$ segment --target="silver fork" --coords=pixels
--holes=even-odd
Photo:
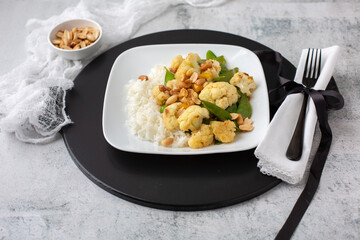
[[[286,155],[288,159],[296,161],[300,159],[302,154],[303,144],[304,130],[304,126],[308,96],[306,93],[304,97],[297,124],[291,140],[287,150]],[[320,74],[321,64],[321,49],[309,49],[306,60],[302,83],[308,88],[312,88],[315,84]],[[310,59],[310,64],[309,62]]]

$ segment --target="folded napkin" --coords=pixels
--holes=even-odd
[[[197,7],[212,7],[223,3],[227,0],[175,0],[171,1],[163,0],[140,0],[136,1],[126,0],[119,3],[99,0],[82,0],[77,6],[69,8],[59,15],[46,20],[32,19],[27,22],[26,27],[29,33],[26,39],[27,58],[23,63],[8,73],[0,77],[0,130],[13,133],[21,141],[32,143],[44,143],[53,140],[60,129],[71,122],[64,110],[65,106],[65,92],[73,87],[73,81],[76,76],[91,59],[79,61],[66,60],[52,52],[48,45],[47,38],[49,31],[58,24],[69,19],[80,18],[87,18],[97,21],[103,28],[103,38],[102,45],[97,53],[93,57],[118,44],[130,38],[142,24],[158,16],[171,6],[186,4]]]
[[[287,160],[286,152],[296,126],[303,100],[303,95],[302,93],[288,95],[277,111],[269,125],[265,136],[255,150],[255,156],[259,159],[258,166],[261,172],[265,174],[274,176],[282,180],[291,184],[298,184],[303,178],[310,155],[317,118],[316,109],[310,97],[308,103],[308,107],[305,120],[305,125],[303,151],[301,158],[297,161]],[[333,46],[328,48],[322,49],[322,55],[321,59],[322,63],[321,73],[314,87],[313,88],[317,90],[324,90],[327,86],[331,78],[338,55],[339,51],[339,46]],[[308,49],[302,51],[294,81],[298,83],[302,82],[303,73]]]

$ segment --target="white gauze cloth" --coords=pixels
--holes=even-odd
[[[315,106],[310,97],[309,98],[304,128],[304,139],[302,156],[298,161],[294,161],[287,159],[286,152],[294,131],[299,116],[300,110],[303,100],[303,94],[299,93],[289,95],[281,105],[269,125],[265,136],[258,146],[255,150],[255,156],[259,159],[258,166],[261,172],[265,174],[274,176],[282,180],[291,184],[296,184],[300,182],[304,175],[309,158],[312,145],[314,132],[316,127],[317,117]],[[313,88],[317,90],[324,90],[327,86],[332,75],[338,55],[339,49],[338,45],[323,49],[321,58],[322,64],[321,72],[316,84]],[[308,49],[302,51],[294,81],[301,83]]]
[[[171,6],[182,4],[187,4],[197,7],[207,7],[219,5],[227,0],[175,0],[171,1],[163,0],[126,0],[119,3],[96,0],[83,0],[75,7],[69,8],[59,15],[46,20],[32,19],[27,22],[26,27],[29,34],[26,39],[27,58],[23,63],[8,73],[0,77],[0,130],[8,132],[13,132],[19,140],[31,143],[44,143],[53,140],[59,130],[71,121],[64,111],[65,105],[65,92],[73,87],[73,81],[76,76],[91,59],[108,49],[130,38],[142,24],[158,16]],[[102,26],[103,32],[102,46],[92,58],[80,61],[66,60],[52,52],[48,44],[47,37],[50,30],[61,22],[75,18],[85,18],[95,20]]]

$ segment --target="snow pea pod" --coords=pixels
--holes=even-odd
[[[240,114],[244,119],[246,118],[250,118],[252,114],[252,110],[251,106],[249,102],[246,94],[240,93],[240,97],[238,101],[238,107],[236,112]]]
[[[222,121],[231,120],[232,117],[231,117],[230,113],[223,109],[217,106],[217,105],[207,101],[202,101],[202,102],[206,109],[210,110],[208,111],[215,115],[218,119]]]
[[[234,74],[238,72],[238,68],[233,68],[235,69],[231,69],[220,73],[219,77],[213,79],[215,80],[212,81],[217,82],[221,82],[219,81],[226,82],[230,82],[231,78],[235,75]]]
[[[232,113],[236,113],[237,112],[237,108],[238,108],[236,103],[232,105],[226,109],[227,112]]]
[[[223,55],[218,57],[210,50],[208,50],[206,54],[206,59],[210,59],[215,60],[222,64],[226,64],[226,61]]]

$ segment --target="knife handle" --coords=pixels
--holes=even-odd
[[[303,146],[304,130],[305,116],[307,105],[308,96],[309,95],[305,94],[303,100],[302,106],[300,112],[297,124],[291,140],[288,147],[286,154],[286,157],[290,160],[297,161],[301,158]]]

